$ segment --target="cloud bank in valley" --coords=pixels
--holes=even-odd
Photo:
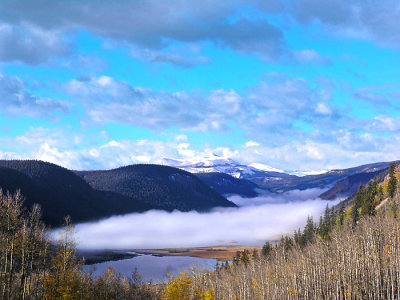
[[[154,210],[139,214],[135,213],[122,216],[114,216],[97,222],[78,224],[76,230],[79,244],[77,248],[86,249],[134,249],[157,248],[189,247],[236,244],[261,245],[267,240],[279,239],[283,234],[290,234],[296,229],[305,225],[307,216],[313,216],[317,218],[322,212],[327,204],[334,205],[339,201],[325,201],[314,197],[322,192],[317,189],[302,191],[293,191],[280,195],[265,195],[255,198],[248,199],[235,196],[230,199],[241,206],[237,208],[218,208],[209,213],[187,212],[168,212]]]

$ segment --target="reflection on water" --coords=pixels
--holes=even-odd
[[[217,261],[216,259],[207,259],[183,256],[164,256],[138,255],[137,257],[115,261],[110,261],[84,266],[84,271],[87,272],[93,271],[93,276],[100,276],[111,264],[115,271],[126,277],[131,277],[135,267],[141,275],[143,281],[147,281],[151,280],[154,282],[160,282],[166,278],[167,272],[171,272],[174,276],[178,275],[180,271],[187,270],[194,265],[201,271],[212,270]]]

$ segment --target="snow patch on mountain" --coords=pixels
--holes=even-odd
[[[262,171],[271,172],[276,172],[283,173],[284,171],[272,167],[264,164],[258,163],[253,163],[248,166]]]
[[[257,163],[253,163],[249,165],[243,165],[237,162],[230,158],[220,156],[213,154],[207,156],[201,157],[195,157],[184,159],[175,159],[165,158],[159,162],[161,164],[179,168],[188,171],[192,173],[203,173],[216,172],[225,173],[230,175],[236,178],[240,178],[257,175],[258,174],[269,175],[263,173],[280,173],[284,174],[284,171],[263,164]]]

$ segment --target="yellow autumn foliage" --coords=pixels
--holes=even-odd
[[[175,278],[172,282],[169,283],[165,291],[164,299],[173,300],[185,300],[190,299],[190,289],[192,281],[186,272],[182,272],[179,277]]]

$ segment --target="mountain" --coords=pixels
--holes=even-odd
[[[9,191],[12,193],[19,189],[25,197],[25,206],[29,208],[35,203],[40,204],[42,208],[43,215],[43,219],[47,224],[56,226],[61,225],[65,216],[69,214],[74,222],[79,222],[93,220],[109,216],[115,214],[121,214],[131,212],[142,212],[153,207],[141,201],[134,202],[130,198],[117,194],[109,192],[102,192],[95,190],[81,178],[71,171],[56,165],[47,162],[27,160],[23,161],[11,160],[0,160],[0,187],[5,191]]]
[[[290,176],[282,171],[262,164],[256,164],[244,165],[237,162],[232,159],[221,157],[213,154],[205,157],[196,157],[188,159],[163,159],[160,164],[174,167],[182,169],[192,173],[223,173],[228,174],[236,178],[243,178],[245,179],[261,177],[266,178],[264,177],[278,178]]]
[[[360,184],[365,185],[372,179],[382,173],[382,170],[373,172],[359,173],[349,176],[339,181],[330,189],[319,196],[322,199],[329,200],[333,200],[337,198],[346,198],[354,195],[357,191]]]
[[[364,187],[375,177],[376,177],[377,181],[378,184],[383,186],[388,183],[387,182],[389,179],[389,170],[387,167],[386,169],[376,172],[376,174],[367,182],[361,183],[365,186]],[[346,208],[352,205],[353,205],[356,197],[356,193],[358,189],[359,185],[358,185],[356,191],[352,194],[351,194],[339,204],[337,204],[337,208],[339,208],[341,203],[343,202]],[[398,164],[397,163],[396,169],[396,173],[400,174],[400,165]],[[377,209],[383,205],[388,201],[384,200],[377,207]],[[384,193],[388,193],[384,187]],[[323,198],[323,195],[319,196]],[[396,176],[400,177],[399,175]],[[339,181],[338,184],[340,183]]]
[[[243,197],[254,197],[259,196],[255,189],[259,188],[254,182],[244,179],[239,179],[227,174],[223,173],[213,172],[203,173],[194,174],[210,187],[219,193],[223,195],[239,195]]]
[[[390,162],[382,162],[364,165],[346,169],[339,169],[313,175],[299,176],[285,173],[282,171],[266,165],[255,163],[244,165],[237,162],[229,158],[220,157],[214,154],[204,157],[197,157],[185,160],[179,159],[164,159],[161,164],[170,165],[195,173],[215,173],[215,172],[228,174],[236,178],[243,179],[253,182],[260,188],[272,192],[280,193],[296,189],[303,190],[313,188],[328,188],[333,186],[339,181],[355,174],[366,174],[365,178],[370,177],[370,173],[382,171],[389,167]],[[343,184],[340,190],[341,194],[348,194],[353,191],[353,187]],[[213,179],[219,180],[215,177],[209,177],[207,181],[208,185],[215,188],[220,184],[217,181],[213,183]],[[349,185],[351,180],[358,180],[354,178],[349,180]],[[360,175],[359,179],[364,176]],[[348,187],[348,192],[345,187]]]
[[[5,191],[14,192],[19,189],[25,197],[25,205],[28,209],[35,203],[41,204],[44,222],[49,225],[57,226],[61,225],[65,216],[70,215],[73,222],[79,222],[95,220],[117,214],[123,214],[146,211],[151,209],[184,210],[184,211],[193,209],[201,211],[208,210],[216,206],[235,206],[235,205],[208,187],[194,175],[178,169],[161,166],[132,166],[109,171],[75,172],[48,162],[28,160],[0,160],[0,187]],[[92,186],[84,179],[90,179]]]
[[[79,175],[95,189],[103,191],[114,192],[128,197],[132,199],[143,201],[148,204],[157,206],[163,209],[171,211],[175,209],[182,211],[188,211],[193,210],[202,211],[206,211],[214,207],[236,207],[236,205],[225,198],[209,187],[202,181],[194,175],[186,171],[172,167],[156,165],[132,165],[115,169],[103,171],[76,171],[75,173]]]
[[[272,191],[277,192],[284,192],[290,190],[296,189],[303,190],[311,188],[325,188],[331,186],[335,184],[342,179],[355,174],[379,172],[389,168],[391,162],[380,162],[378,163],[368,164],[356,167],[345,169],[332,170],[325,173],[313,175],[301,176],[297,176],[293,175],[289,177],[278,179],[280,180],[271,180],[268,178],[261,182],[256,181],[258,180],[252,180],[256,183],[262,188],[266,188]]]

